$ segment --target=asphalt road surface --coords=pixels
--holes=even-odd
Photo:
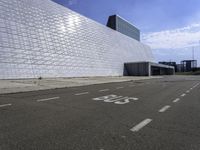
[[[161,79],[157,79],[104,84],[79,87],[58,89],[14,94],[0,95],[0,150],[200,150],[200,77],[167,76]]]

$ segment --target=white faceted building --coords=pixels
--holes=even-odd
[[[153,62],[154,60],[151,50],[149,47],[129,37],[96,22],[68,9],[50,0],[0,0],[0,79],[34,78],[43,77],[72,77],[95,76],[122,76],[124,69],[124,63],[129,62],[137,62],[144,61]]]

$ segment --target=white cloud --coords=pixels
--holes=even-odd
[[[68,5],[73,5],[77,4],[77,0],[68,0]]]
[[[152,49],[182,49],[182,48],[194,46],[199,45],[200,37],[200,23],[195,23],[188,26],[180,28],[169,30],[162,31],[158,32],[143,34],[142,37],[142,41],[146,44],[150,46],[151,46]]]

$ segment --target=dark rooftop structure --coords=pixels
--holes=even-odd
[[[197,68],[197,60],[183,60],[182,62],[181,60],[182,68],[183,73],[184,72],[188,72],[192,71]]]
[[[173,66],[165,65],[152,62],[129,62],[124,64],[124,76],[147,76],[164,75],[174,75],[175,71]]]
[[[165,61],[161,61],[163,62],[159,62],[159,64],[168,65],[169,66],[173,66],[175,68],[175,72],[177,72],[177,66],[176,62],[170,62],[172,61],[167,62]]]
[[[113,15],[109,17],[107,24],[108,27],[112,28],[112,29],[117,31],[134,39],[138,41],[140,41],[140,30],[130,23],[121,17],[117,15]]]

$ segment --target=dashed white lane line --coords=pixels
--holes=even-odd
[[[192,87],[193,88],[195,88],[199,85],[197,84]]]
[[[180,96],[183,97],[187,95],[184,93]]]
[[[137,125],[130,129],[132,132],[137,132],[144,127],[149,124],[152,120],[153,119],[146,119],[144,120]]]
[[[125,87],[123,87],[118,87],[115,89],[121,89]]]
[[[186,93],[190,93],[190,90],[187,90]]]
[[[82,92],[84,93],[79,93],[75,94],[76,96],[89,94],[89,92]]]
[[[36,101],[39,102],[54,100],[59,99],[61,97],[52,97],[52,98],[40,99]]]
[[[11,106],[13,104],[2,104],[1,106],[0,104],[0,108],[5,107]]]
[[[99,90],[99,92],[105,92],[110,90],[108,89],[102,89],[104,90]]]
[[[174,100],[173,103],[178,103],[176,102],[180,101],[180,98],[178,98]]]
[[[171,106],[167,105],[165,106],[158,111],[161,113],[162,113],[169,109]]]

